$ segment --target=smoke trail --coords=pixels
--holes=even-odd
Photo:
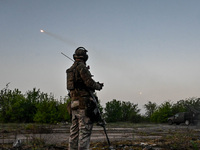
[[[44,33],[56,39],[66,43],[72,46],[77,46],[77,44],[73,41],[69,39],[67,39],[59,35],[49,32],[45,30],[40,30],[41,33]]]

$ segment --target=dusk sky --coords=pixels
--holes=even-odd
[[[9,89],[19,89],[24,93],[29,90],[31,90],[35,87],[43,92],[49,93],[53,93],[58,99],[67,95],[66,84],[66,69],[70,67],[73,62],[62,55],[61,52],[72,57],[76,48],[80,46],[85,47],[88,51],[89,58],[87,62],[91,69],[90,70],[94,77],[94,81],[104,82],[104,88],[97,94],[103,105],[107,102],[115,99],[123,101],[129,101],[135,104],[138,104],[140,108],[149,101],[159,104],[169,100],[175,103],[179,100],[194,97],[200,97],[200,0],[138,0],[14,0],[0,0],[0,89],[5,88],[6,84],[10,82]],[[46,32],[40,33],[41,29]]]

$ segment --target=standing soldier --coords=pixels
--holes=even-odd
[[[72,124],[70,128],[69,146],[69,150],[89,150],[90,142],[90,138],[93,125],[92,119],[88,117],[88,113],[87,108],[87,104],[92,101],[92,98],[90,94],[90,91],[94,92],[96,90],[101,90],[103,86],[103,84],[94,81],[88,67],[86,67],[86,62],[88,59],[87,51],[84,47],[79,47],[75,50],[75,54],[73,55],[74,63],[68,70],[67,68],[67,88],[69,91],[69,95],[71,99],[71,108],[72,120]]]

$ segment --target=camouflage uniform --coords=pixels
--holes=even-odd
[[[87,54],[85,53],[88,51],[81,47],[82,48],[78,47],[75,52],[74,57],[75,62],[74,63],[67,71],[68,72],[73,71],[73,73],[72,74],[68,73],[67,82],[68,90],[70,90],[69,95],[70,93],[71,100],[72,120],[72,124],[70,128],[69,146],[69,150],[89,150],[91,133],[93,126],[93,124],[90,118],[86,116],[86,102],[92,100],[88,90],[92,90],[93,91],[102,89],[102,84],[99,83],[94,81],[91,74],[86,66],[85,62],[86,62],[88,58]]]

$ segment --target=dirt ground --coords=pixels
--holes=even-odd
[[[102,127],[94,126],[91,138],[91,144],[90,149],[93,150],[103,149],[122,150],[138,150],[142,149],[147,150],[167,150],[174,149],[178,150],[187,149],[196,150],[200,149],[200,127],[192,125],[188,126],[183,124],[179,125],[155,124],[128,124],[121,123],[117,124],[108,124],[106,127],[111,146],[108,146],[105,134]],[[69,133],[69,129],[70,125],[62,124],[58,125],[50,126],[45,125],[39,126],[17,125],[8,127],[7,125],[0,125],[0,150],[4,148],[5,149],[45,149],[45,150],[49,149],[53,150],[60,149],[67,149],[68,143]]]

